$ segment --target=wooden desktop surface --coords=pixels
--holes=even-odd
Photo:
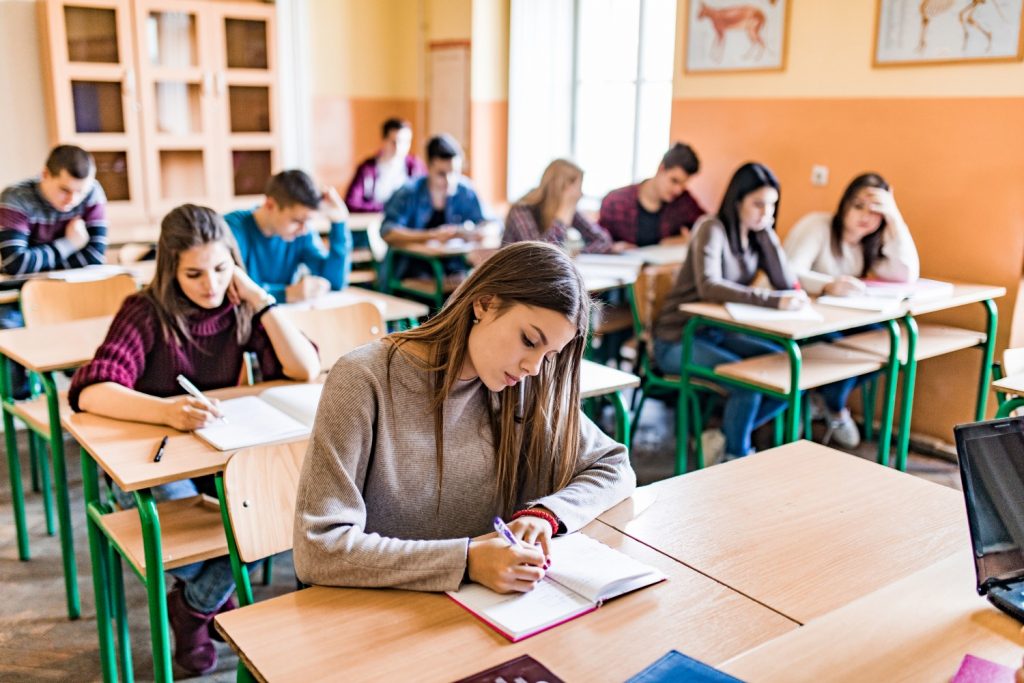
[[[750,683],[787,682],[950,681],[967,653],[1016,668],[1020,667],[1024,643],[1020,623],[995,608],[975,591],[975,577],[969,544],[958,553],[835,610],[726,663],[719,668]]]
[[[808,441],[800,441],[651,485],[658,499],[636,519],[627,509],[612,509],[598,519],[802,624],[970,546],[961,494],[951,489]]]
[[[688,243],[674,243],[658,244],[640,247],[624,252],[624,256],[638,258],[648,265],[661,265],[682,264],[685,260],[688,250]]]
[[[1018,396],[1024,396],[1024,373],[1006,377],[992,383],[992,386],[997,390]]]
[[[331,308],[365,302],[373,303],[380,310],[383,319],[388,322],[426,316],[429,312],[429,306],[418,302],[357,287],[348,287],[343,290],[330,292],[318,298],[307,301],[285,304],[290,307],[306,309]]]
[[[515,644],[507,641],[444,595],[383,589],[309,588],[217,616],[216,624],[260,680],[305,682],[329,678],[354,681],[379,680],[453,681],[526,653],[533,656],[566,681],[625,680],[674,648],[714,665],[795,628],[797,624],[604,525],[592,523],[584,532],[664,571],[669,580],[610,601],[596,611]]]
[[[73,413],[63,419],[63,426],[124,491],[130,491],[221,471],[233,451],[219,451],[190,432],[181,432],[167,426],[120,420],[87,413]],[[205,392],[209,396],[223,400],[243,396],[257,394],[266,389],[292,383],[284,381],[273,381],[252,386],[234,387]],[[163,457],[159,463],[153,463],[153,457],[161,440],[164,435],[169,437]]]
[[[73,368],[88,362],[104,339],[114,316],[105,316],[52,325],[47,325],[30,328],[17,328],[0,331],[0,353],[34,371],[39,372]]]
[[[640,378],[635,375],[591,361],[584,359],[581,366],[580,377],[580,397],[586,399],[640,386]]]

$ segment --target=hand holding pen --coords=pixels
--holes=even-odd
[[[165,399],[167,403],[167,413],[164,423],[182,431],[190,431],[204,427],[218,419],[224,419],[222,415],[217,401],[204,396],[196,387],[183,376],[179,376],[179,383],[189,394]]]
[[[543,568],[547,569],[550,565],[550,557],[548,553],[547,538],[542,534],[534,534],[531,521],[526,519],[524,524],[517,524],[520,520],[513,520],[513,525],[517,526],[520,530],[530,534],[530,541],[525,537],[519,537],[501,518],[496,516],[492,522],[496,533],[513,547],[536,547],[539,539],[545,559]],[[544,524],[551,528],[544,520],[539,520]]]
[[[544,576],[545,558],[539,547],[527,545],[520,542],[500,518],[495,518],[495,526],[497,533],[471,539],[468,549],[467,562],[469,579],[499,593],[530,592]],[[504,532],[499,530],[499,525],[504,528]]]

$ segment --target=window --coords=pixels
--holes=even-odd
[[[634,182],[652,174],[669,143],[677,0],[513,0],[511,21],[509,131],[509,197],[512,202],[536,185],[546,164],[561,155],[575,160],[585,170],[584,193],[592,202],[614,188]]]

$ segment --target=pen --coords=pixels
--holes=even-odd
[[[493,526],[496,532],[508,542],[513,547],[519,546],[519,542],[512,532],[500,517],[496,516],[493,521]]]
[[[156,452],[154,457],[153,462],[156,463],[160,462],[165,450],[168,441],[168,437],[166,434],[162,439]]]
[[[227,420],[205,395],[183,375],[179,374],[176,379],[179,384],[187,393],[201,401],[222,420],[226,423]]]

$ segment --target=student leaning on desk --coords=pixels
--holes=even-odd
[[[455,590],[467,579],[501,592],[530,591],[543,576],[551,535],[575,531],[632,492],[636,482],[625,447],[611,440],[581,413],[579,405],[579,372],[590,316],[590,302],[580,273],[564,253],[549,244],[523,242],[501,248],[463,282],[438,315],[416,329],[395,334],[355,350],[337,362],[326,381],[301,478],[296,512],[294,556],[297,575],[303,582],[334,586],[389,587],[429,591]],[[513,547],[490,532],[494,516],[501,515],[524,545]]]
[[[238,384],[244,351],[256,352],[265,379],[288,378],[307,382],[319,374],[320,364],[315,347],[274,307],[274,299],[251,280],[242,269],[235,242],[222,218],[209,208],[183,204],[162,219],[154,280],[147,288],[125,300],[93,360],[75,373],[68,398],[73,410],[90,412],[118,419],[164,424],[179,430],[194,430],[217,419],[216,406],[183,394],[175,378],[182,373],[204,391]],[[176,644],[175,661],[190,672],[205,673],[216,666],[216,653],[208,632],[214,613],[235,607],[228,599],[235,586],[227,556],[170,570],[180,580],[168,596],[168,613]],[[157,501],[195,496],[199,480],[186,480],[152,488]],[[113,487],[123,507],[134,507],[134,498]],[[163,459],[175,457],[171,451]]]
[[[107,241],[106,198],[102,188],[95,179],[96,167],[92,155],[77,146],[60,144],[50,152],[40,176],[24,180],[6,188],[0,195],[0,270],[6,275],[23,275],[50,270],[62,270],[103,263]],[[0,328],[6,329],[24,326],[19,303],[0,305]],[[28,394],[27,376],[21,366],[13,365],[12,382],[15,398],[25,398]]]
[[[868,277],[893,282],[916,282],[920,272],[919,256],[911,233],[899,210],[889,184],[877,173],[865,173],[855,178],[844,191],[836,213],[816,212],[803,217],[787,235],[784,246],[790,264],[800,280],[803,289],[812,295],[849,296],[864,295],[866,287],[862,279]],[[864,377],[854,377],[823,388],[818,393],[822,398],[831,436],[841,447],[854,448],[860,443],[860,435],[847,407],[848,396]],[[833,339],[863,331],[856,329],[830,335]]]

